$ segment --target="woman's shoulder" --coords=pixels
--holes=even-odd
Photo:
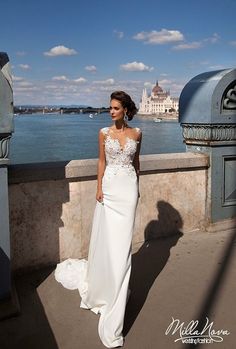
[[[101,128],[99,132],[103,134],[104,135],[106,135],[109,131],[109,127],[105,127]]]
[[[136,141],[140,141],[141,137],[142,137],[142,133],[140,128],[136,127],[129,127],[129,129],[128,136],[136,140]]]
[[[141,133],[142,132],[140,128],[136,127],[134,129],[139,133]]]
[[[136,127],[130,127],[130,130],[135,133],[141,134],[142,132],[140,128]]]

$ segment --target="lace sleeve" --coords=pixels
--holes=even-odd
[[[109,129],[108,127],[103,127],[105,128],[100,129],[100,132],[103,134],[104,138],[103,144],[105,145],[105,144],[107,137]]]

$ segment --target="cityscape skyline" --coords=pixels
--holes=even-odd
[[[15,104],[60,105],[80,104],[94,106],[108,105],[110,93],[115,90],[122,89],[129,93],[138,105],[144,86],[150,91],[157,79],[164,89],[170,89],[172,95],[178,97],[183,87],[192,77],[205,71],[232,68],[236,66],[236,40],[234,18],[236,2],[232,0],[227,0],[223,3],[218,0],[200,1],[196,2],[184,0],[180,2],[157,0],[144,1],[124,0],[117,2],[108,0],[88,2],[69,0],[65,3],[61,0],[42,1],[38,3],[28,0],[12,1],[1,4],[2,16],[2,29],[0,34],[1,50],[8,53],[12,67]]]

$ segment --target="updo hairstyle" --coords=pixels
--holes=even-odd
[[[114,99],[119,101],[121,104],[123,108],[127,108],[127,112],[126,115],[128,116],[128,120],[131,121],[138,110],[135,105],[135,104],[131,98],[126,92],[122,91],[116,91],[112,93],[110,97],[112,101]]]

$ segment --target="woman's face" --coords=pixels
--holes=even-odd
[[[122,106],[121,102],[115,99],[112,99],[110,103],[110,114],[112,118],[113,121],[115,121],[123,119],[125,114],[127,111],[127,109]]]

